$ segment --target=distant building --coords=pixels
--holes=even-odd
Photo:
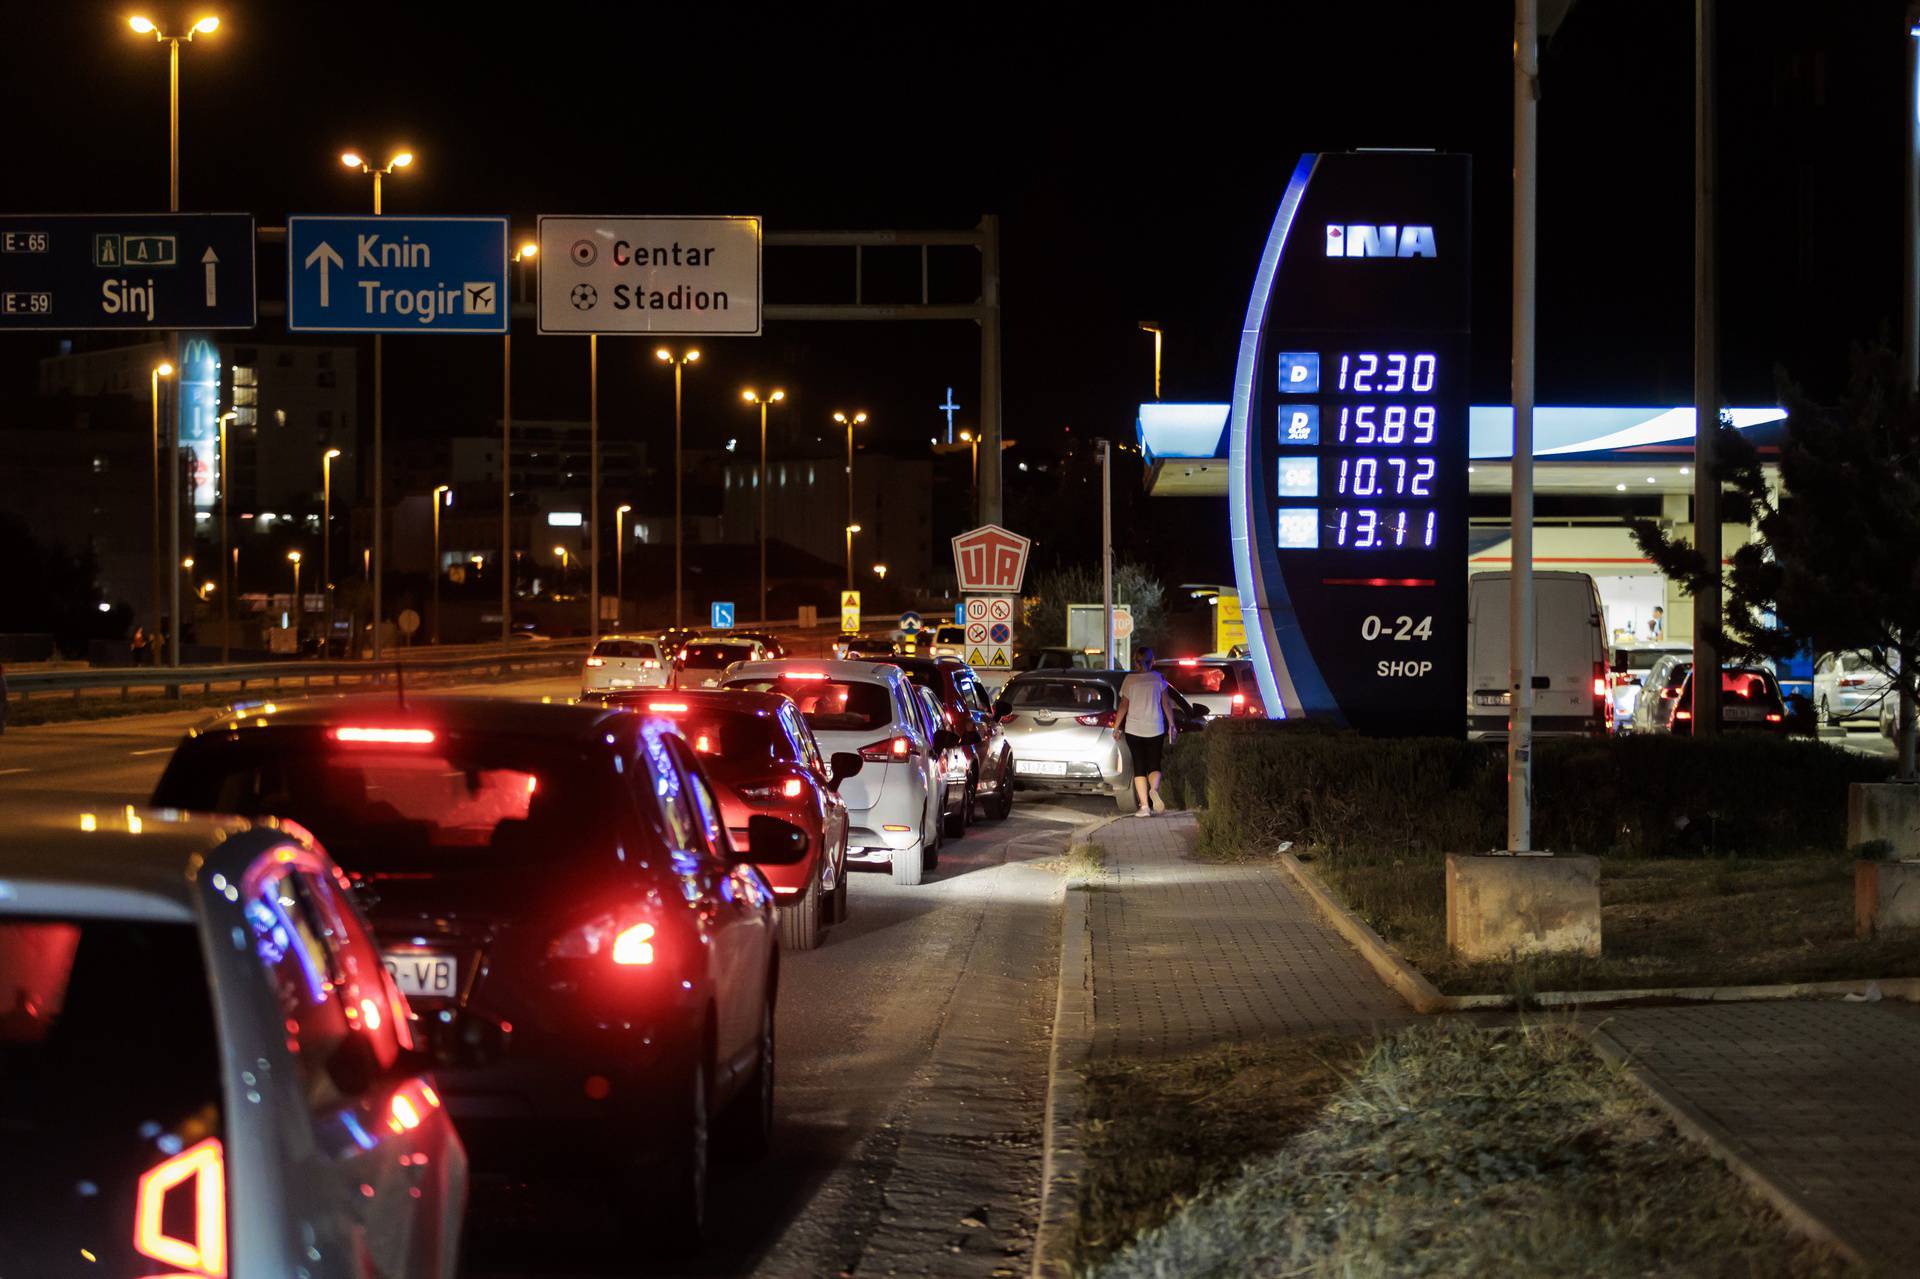
[[[873,564],[887,564],[888,578],[911,588],[929,583],[932,567],[932,461],[924,456],[898,457],[882,453],[860,453],[855,457],[853,522],[862,528],[852,539],[856,584],[871,580]],[[829,563],[846,564],[847,490],[844,455],[770,457],[767,467],[767,521],[770,540],[784,542]],[[734,456],[724,465],[722,539],[728,543],[755,542],[759,535],[759,460]]]

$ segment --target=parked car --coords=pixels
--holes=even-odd
[[[1787,711],[1777,678],[1770,670],[1756,666],[1732,666],[1722,668],[1719,712],[1722,731],[1755,730],[1785,734],[1788,728]],[[1676,735],[1690,735],[1692,731],[1692,700],[1695,675],[1690,671],[1684,681],[1671,714],[1669,731]]]
[[[768,655],[764,646],[756,640],[734,637],[716,638],[710,637],[688,642],[676,651],[673,659],[669,687],[676,689],[719,687],[728,668],[737,662],[766,660]]]
[[[780,660],[786,658],[788,654],[783,642],[770,632],[750,630],[729,630],[714,634],[709,638],[727,638],[757,641],[761,644],[768,660]]]
[[[666,687],[671,674],[671,655],[657,637],[641,635],[611,635],[599,640],[586,660],[582,674],[582,694],[627,689],[656,689]]]
[[[1897,696],[1891,677],[1874,666],[1871,653],[1858,650],[1824,655],[1814,664],[1813,694],[1818,722],[1823,725],[1840,725],[1856,719],[1877,722],[1884,702]]]
[[[1594,578],[1581,572],[1537,571],[1532,575],[1535,610],[1535,673],[1533,730],[1536,737],[1594,735],[1606,732],[1613,705],[1608,686],[1609,650],[1604,637],[1603,608]],[[1510,717],[1509,572],[1476,573],[1470,578],[1467,707],[1469,740],[1505,741]]]
[[[1662,657],[1673,655],[1691,655],[1691,646],[1677,643],[1648,642],[1616,646],[1612,651],[1608,683],[1613,705],[1613,728],[1616,733],[1627,733],[1633,730],[1646,676]]]
[[[937,779],[940,790],[940,810],[944,837],[961,838],[972,818],[970,760],[955,731],[950,731],[955,742],[945,749],[932,752],[937,765]],[[915,683],[912,690],[921,712],[923,729],[930,742],[937,733],[948,729],[947,720],[939,699],[928,687]]]
[[[967,655],[965,651],[966,628],[962,625],[947,623],[933,627],[927,655],[934,658],[949,657],[964,660]]]
[[[1691,649],[1683,652],[1669,652],[1660,656],[1641,678],[1641,686],[1630,731],[1636,734],[1652,734],[1665,733],[1671,731],[1672,715],[1692,666]]]
[[[900,654],[900,645],[893,637],[882,635],[842,635],[832,643],[836,660],[850,660],[863,657],[888,657]]]
[[[658,1223],[651,1245],[676,1250],[695,1246],[706,1228],[710,1134],[753,1153],[771,1137],[775,1003],[779,962],[772,889],[754,864],[790,864],[806,857],[806,833],[771,815],[750,818],[748,848],[735,851],[715,787],[670,723],[600,706],[418,697],[359,696],[225,718],[187,737],[170,760],[153,795],[158,806],[276,817],[314,833],[345,867],[373,924],[388,968],[417,1013],[416,1034],[440,1063],[436,1083],[477,1164],[517,1170],[557,1166],[604,1189],[623,1216]]]
[[[809,845],[802,861],[759,867],[777,896],[782,944],[793,951],[817,948],[830,925],[845,922],[848,912],[847,859],[849,819],[838,787],[864,767],[858,753],[843,752],[827,757],[792,700],[782,694],[718,690],[682,690],[661,694],[620,694],[607,701],[670,720],[693,748],[718,792],[725,824],[737,847],[749,845],[749,823],[756,813],[771,814],[804,830]]]
[[[412,1279],[453,1279],[468,1188],[467,1157],[412,1034],[406,999],[397,991],[338,867],[305,831],[271,822],[125,810],[11,813],[0,838],[0,1112],[7,1157],[0,1175],[0,1275],[268,1276],[374,1274]]]
[[[1124,811],[1135,807],[1131,760],[1115,721],[1119,687],[1128,672],[1051,670],[1022,673],[1009,682],[995,705],[999,723],[1013,750],[1016,782],[1022,788],[1111,795]],[[1204,727],[1207,715],[1170,687],[1177,730],[1194,732]]]
[[[1157,660],[1154,667],[1172,687],[1181,693],[1195,706],[1205,710],[1210,717],[1264,717],[1266,713],[1250,660],[1207,656]]]
[[[1014,777],[1012,749],[993,714],[992,699],[973,669],[955,658],[880,658],[902,669],[911,681],[932,693],[939,704],[943,726],[951,728],[960,738],[957,749],[967,756],[964,821],[950,816],[946,833],[957,838],[982,810],[997,820],[1007,818],[1013,805]]]
[[[848,778],[840,788],[851,822],[848,856],[850,864],[888,867],[896,885],[915,886],[936,863],[942,838],[940,754],[958,742],[950,729],[927,736],[910,680],[898,666],[886,662],[791,660],[746,663],[729,671],[725,688],[783,693],[794,700],[825,753],[857,752],[864,764],[860,775]]]

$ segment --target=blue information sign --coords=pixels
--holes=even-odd
[[[921,629],[922,623],[921,615],[911,609],[902,613],[899,618],[899,629],[906,632],[915,633]]]
[[[252,328],[256,321],[254,220],[250,214],[0,215],[0,330]]]
[[[715,602],[711,603],[711,629],[728,629],[734,627],[735,606],[733,602]]]
[[[506,218],[478,217],[291,216],[288,220],[288,331],[501,334],[508,331],[508,224]]]

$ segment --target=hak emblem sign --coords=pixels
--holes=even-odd
[[[1426,225],[1327,224],[1325,256],[1339,257],[1433,258],[1437,256],[1434,228]]]
[[[1019,593],[1032,541],[996,525],[986,525],[953,538],[952,544],[959,587],[962,593]]]

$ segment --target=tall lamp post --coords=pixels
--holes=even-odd
[[[231,662],[231,584],[230,573],[234,566],[230,543],[230,477],[228,447],[228,429],[236,414],[232,409],[218,417],[219,512],[221,547],[221,576],[219,586],[221,601],[221,659],[223,665]]]
[[[978,454],[979,436],[971,430],[963,429],[959,434],[959,441],[970,444],[970,507],[974,508],[977,515]]]
[[[371,648],[373,660],[379,660],[382,652],[381,629],[384,602],[383,587],[384,544],[383,539],[383,380],[383,342],[381,333],[373,336],[374,366],[373,407],[374,415],[371,566],[373,591]],[[382,178],[410,167],[415,157],[410,151],[402,150],[393,154],[385,166],[375,166],[353,151],[342,152],[340,160],[345,167],[372,176],[372,212],[376,217],[382,214]]]
[[[432,494],[432,509],[433,513],[432,530],[433,549],[430,569],[432,585],[432,609],[433,619],[431,635],[431,642],[437,645],[440,641],[440,605],[439,601],[441,569],[440,537],[442,498],[443,493],[449,505],[451,498],[451,489],[447,484],[434,487]]]
[[[678,354],[663,346],[654,352],[658,360],[673,367],[674,375],[675,406],[674,411],[675,433],[674,457],[675,561],[674,620],[676,629],[683,626],[683,598],[684,540],[682,497],[683,487],[682,442],[682,380],[684,367],[699,360],[699,349],[686,349]]]
[[[212,35],[220,26],[220,18],[209,14],[196,19],[182,35],[170,36],[149,18],[136,14],[128,19],[129,27],[138,35],[150,35],[159,43],[167,45],[169,53],[169,211],[177,212],[180,206],[179,155],[179,110],[180,44],[192,42],[196,35]],[[180,499],[178,398],[169,417],[168,446],[173,459],[170,488],[171,528],[168,538],[170,561],[180,560]],[[169,665],[179,665],[182,627],[178,618],[180,597],[177,577],[159,574],[159,549],[155,548],[156,586],[167,591],[165,608],[174,620],[168,655]],[[169,335],[168,343],[172,360],[179,361],[178,332]],[[156,598],[155,614],[161,616],[161,602]]]
[[[290,550],[286,556],[293,568],[293,625],[295,640],[295,657],[299,656],[301,635],[303,624],[303,600],[300,588],[300,569],[302,561],[302,553],[297,550]]]
[[[162,566],[162,526],[164,519],[161,491],[162,438],[160,400],[160,379],[172,376],[175,367],[164,359],[150,370],[150,394],[152,425],[152,573],[153,601],[150,646],[158,643],[162,619],[165,615],[166,579]],[[158,650],[150,647],[154,663],[159,664]]]
[[[334,598],[334,580],[331,568],[331,481],[330,474],[332,461],[342,456],[342,449],[328,448],[323,455],[323,589],[326,606],[326,629],[328,634],[323,637],[323,644],[329,640],[333,618]]]
[[[857,530],[853,524],[854,514],[853,459],[853,440],[854,428],[868,421],[868,413],[861,411],[850,415],[836,410],[832,419],[846,428],[847,441],[845,475],[847,490],[847,524]],[[849,558],[849,590],[852,586],[851,575],[851,561]]]
[[[854,575],[852,545],[854,535],[862,531],[861,526],[856,523],[848,523],[845,528],[846,536],[846,563],[847,589],[852,590],[854,586]]]
[[[1154,399],[1157,403],[1161,398],[1161,382],[1163,329],[1157,322],[1147,321],[1140,321],[1137,326],[1141,331],[1149,333],[1153,336],[1154,346],[1153,379]]]
[[[511,638],[512,537],[511,528],[511,443],[512,399],[511,332],[503,333],[503,398],[501,476],[501,643],[507,643]],[[535,259],[538,253],[537,242],[523,241],[511,259],[516,266]],[[514,273],[524,302],[525,284],[524,269]]]
[[[767,619],[767,569],[766,565],[768,534],[767,505],[768,411],[770,404],[785,400],[785,390],[775,389],[763,398],[756,390],[750,388],[742,391],[743,401],[759,406],[760,428],[760,456],[758,486],[759,598],[758,621],[763,625]]]
[[[631,504],[623,503],[616,508],[615,515],[616,537],[616,589],[615,593],[616,607],[615,630],[619,630],[624,617],[623,563],[624,559],[624,545],[623,524],[624,516],[632,510]]]

